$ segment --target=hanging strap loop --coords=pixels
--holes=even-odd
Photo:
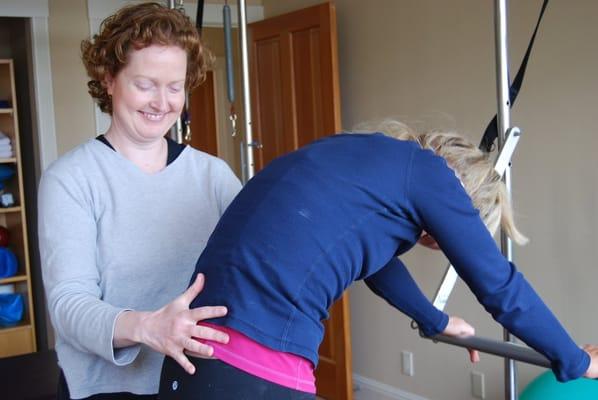
[[[527,49],[522,61],[521,65],[515,78],[509,89],[509,107],[512,108],[515,102],[521,87],[524,78],[528,63],[538,30],[548,3],[548,0],[544,0],[539,16],[538,20],[531,38]],[[482,138],[479,148],[483,151],[490,152],[493,150],[493,146],[498,136],[497,117],[496,114],[487,127]]]

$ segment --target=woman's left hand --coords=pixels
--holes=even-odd
[[[223,306],[207,306],[190,309],[190,305],[203,288],[205,281],[203,274],[198,274],[193,284],[181,295],[174,300],[158,310],[150,312],[129,311],[121,313],[117,319],[113,342],[115,347],[123,347],[132,345],[136,343],[143,343],[155,350],[171,357],[176,361],[190,374],[195,373],[195,368],[186,355],[209,358],[213,356],[213,347],[195,339],[203,339],[223,343],[227,343],[229,339],[228,334],[206,326],[197,325],[197,321],[221,317],[227,314],[227,309]]]
[[[448,324],[442,334],[454,337],[466,337],[475,335],[475,328],[468,323],[460,317],[450,316]],[[468,349],[470,357],[470,361],[473,363],[479,362],[480,358],[478,350]]]

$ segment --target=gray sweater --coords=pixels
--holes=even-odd
[[[139,394],[157,394],[163,356],[142,345],[118,349],[112,346],[116,317],[125,310],[151,311],[157,309],[171,301],[186,289],[195,264],[219,218],[240,188],[239,181],[223,161],[188,147],[170,164],[160,172],[148,176],[131,162],[98,140],[91,140],[58,159],[43,174],[39,189],[39,237],[43,276],[49,312],[56,334],[56,349],[72,398],[83,398],[97,393],[128,392]]]

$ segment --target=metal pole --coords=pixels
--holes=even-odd
[[[510,127],[510,106],[508,60],[507,41],[508,41],[507,18],[507,0],[495,0],[495,42],[498,111],[497,120],[499,149],[502,149],[505,141],[507,131]],[[517,389],[517,372],[514,360],[505,357],[505,363],[504,367],[505,375],[505,399],[510,400],[517,400],[518,396]],[[509,261],[513,261],[512,246],[512,242],[501,228],[501,248],[504,255]],[[511,170],[510,165],[506,168],[503,178],[509,199],[511,192]],[[503,331],[503,339],[507,342],[514,341],[511,335],[505,328]]]
[[[245,135],[245,162],[244,169],[245,173],[243,175],[245,180],[251,179],[255,173],[254,166],[253,148],[259,145],[253,141],[252,130],[251,98],[250,93],[249,65],[248,56],[247,27],[246,0],[238,0],[239,41],[241,50],[241,78],[243,97],[244,125]]]
[[[176,121],[175,125],[170,129],[169,137],[173,140],[178,143],[183,143],[183,123],[181,117],[182,116],[179,116]],[[175,9],[176,7],[175,0],[169,0],[167,1],[169,9]]]

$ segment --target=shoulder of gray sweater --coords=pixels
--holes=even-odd
[[[189,153],[190,158],[200,166],[209,169],[213,176],[218,177],[223,175],[230,176],[230,175],[234,176],[234,174],[227,162],[220,158],[196,149],[192,147],[188,146],[188,149],[186,149]]]
[[[95,139],[91,139],[86,142],[79,145],[68,151],[52,162],[42,174],[56,174],[60,175],[64,173],[72,172],[76,169],[82,167],[88,168],[86,161],[91,160],[92,154],[99,154],[102,150],[101,146],[105,146],[104,144]],[[109,151],[114,151],[108,148],[107,148]]]

